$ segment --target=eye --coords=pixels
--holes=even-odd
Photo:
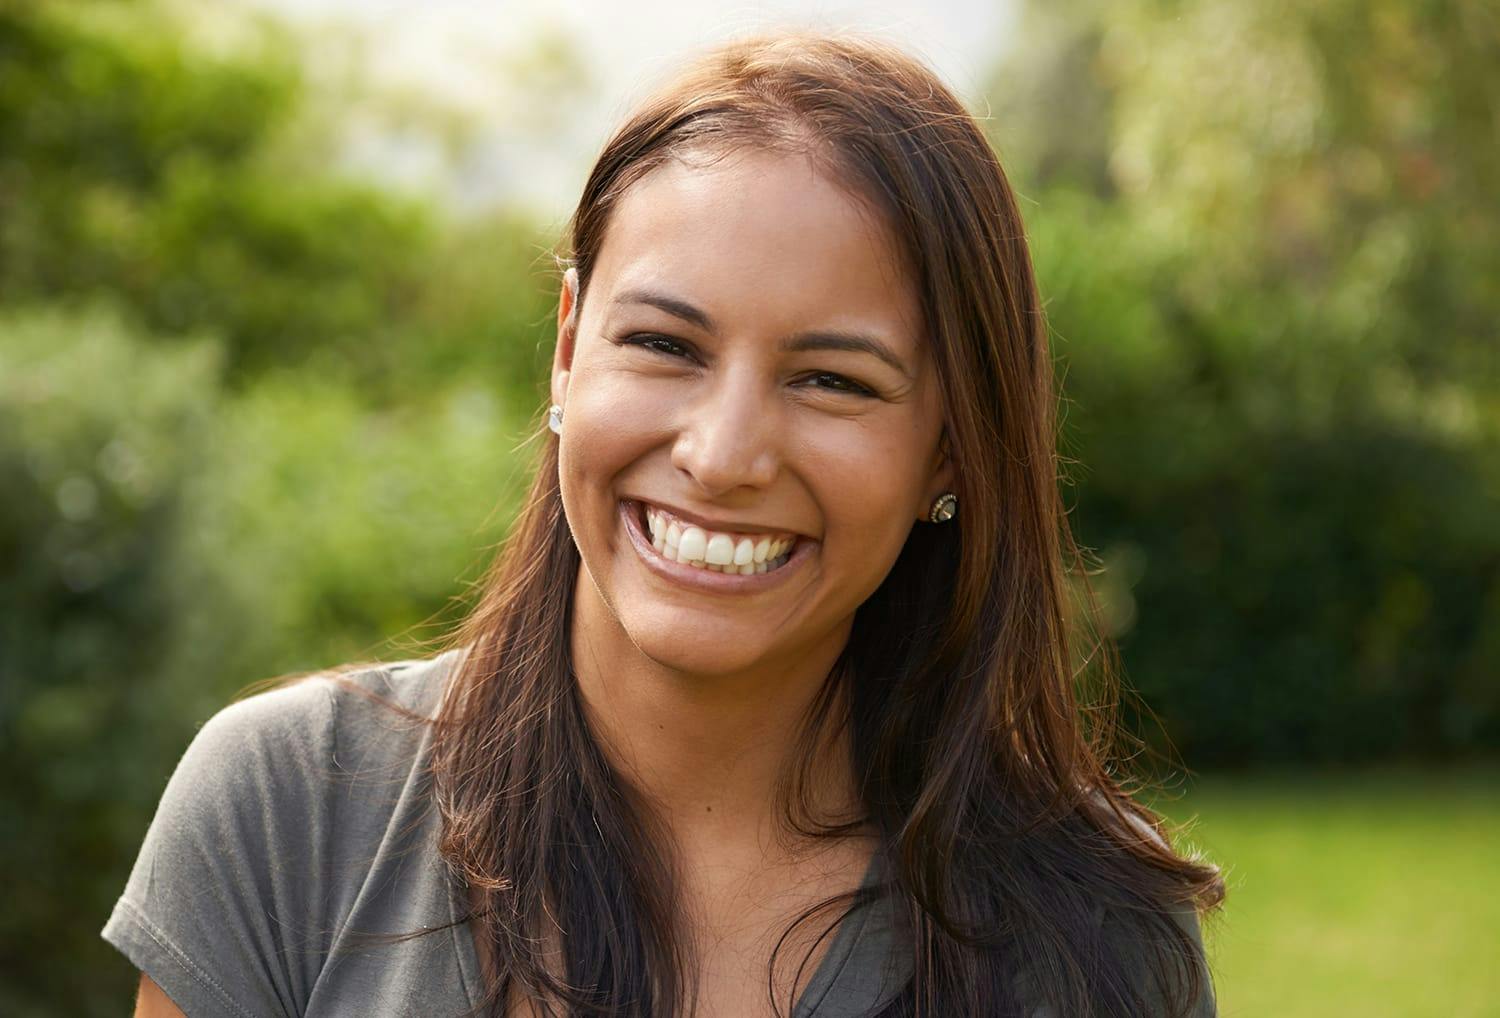
[[[694,359],[696,354],[692,347],[680,341],[660,334],[648,333],[639,333],[626,336],[618,341],[620,346],[638,346],[669,358],[681,358]],[[847,394],[867,398],[875,398],[877,394],[868,387],[845,376],[830,372],[815,372],[804,377],[818,383],[814,387],[830,392]]]
[[[829,372],[818,372],[806,377],[811,380],[826,380],[832,384],[821,384],[815,387],[821,388],[834,392],[840,392],[865,397],[874,397],[875,393],[867,387],[844,376]]]
[[[679,341],[657,334],[642,333],[629,335],[619,341],[621,345],[637,345],[669,357],[685,356],[692,357],[693,353],[691,349]]]

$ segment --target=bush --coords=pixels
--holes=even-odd
[[[17,971],[0,984],[0,1011],[10,1014],[42,1013],[45,1001],[76,997],[79,967],[99,957],[98,927],[121,883],[120,857],[139,839],[161,782],[204,700],[185,703],[163,699],[155,679],[175,624],[176,578],[191,570],[178,557],[186,478],[202,466],[206,432],[218,399],[220,348],[209,340],[159,349],[132,332],[111,311],[43,309],[0,313],[0,551],[7,579],[0,590],[0,764],[6,775],[0,807],[7,870],[15,875],[0,923],[0,940],[10,945],[37,944],[37,930],[46,930],[46,951],[27,950],[25,980],[38,992],[24,997]],[[119,1008],[122,988],[115,985],[113,1006]]]

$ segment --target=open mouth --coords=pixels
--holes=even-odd
[[[749,577],[775,573],[783,569],[806,546],[814,542],[789,532],[773,533],[722,532],[705,528],[677,518],[669,512],[639,500],[630,499],[622,501],[622,510],[628,512],[637,541],[648,546],[642,551],[667,564],[701,573],[715,573],[726,576]]]

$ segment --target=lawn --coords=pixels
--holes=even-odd
[[[1224,909],[1205,926],[1222,1015],[1229,1018],[1358,1016],[1362,1018],[1475,1018],[1500,1015],[1500,767],[1444,771],[1396,770],[1351,775],[1211,776],[1197,778],[1182,797],[1156,804],[1174,820],[1196,819],[1185,840],[1224,867],[1229,890]]]

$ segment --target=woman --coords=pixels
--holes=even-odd
[[[1201,1015],[1214,1012],[1196,915],[1223,895],[1215,869],[1179,856],[1110,773],[1099,712],[1077,703],[1068,560],[1077,560],[1057,491],[1051,356],[1020,217],[1004,175],[972,118],[930,71],[888,46],[858,40],[786,35],[735,42],[708,55],[639,108],[603,149],[570,226],[571,262],[561,285],[548,438],[531,492],[474,611],[443,655],[302,682],[231,705],[201,731],[172,780],[106,936],[144,971],[138,1014],[496,1014],[516,1016]]]

